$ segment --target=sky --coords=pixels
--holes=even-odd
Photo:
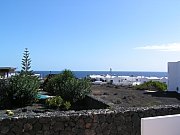
[[[111,67],[113,71],[148,71],[167,72],[167,62],[180,61],[180,0],[15,0],[0,0],[0,67],[8,66],[17,68],[17,70],[21,70],[21,61],[25,48],[28,48],[32,62],[31,65],[33,71],[60,71],[65,69],[69,69],[75,71],[108,71]]]

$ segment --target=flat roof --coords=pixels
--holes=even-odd
[[[11,67],[0,67],[0,69],[15,69],[17,68]]]
[[[13,72],[17,69],[16,68],[10,67],[0,67],[0,72]]]

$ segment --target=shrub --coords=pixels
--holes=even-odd
[[[62,73],[62,75],[61,73],[62,77],[64,80],[65,81],[70,78],[75,78],[75,76],[71,70],[69,70],[65,69]]]
[[[0,79],[0,107],[3,108],[6,106],[8,106],[10,103],[8,99],[6,98],[7,96],[7,92],[9,89],[9,85],[10,87],[9,82],[9,78],[8,80],[6,79]]]
[[[71,106],[71,103],[69,101],[65,101],[63,105],[66,110],[69,110]]]
[[[45,88],[45,91],[47,91],[53,95],[57,95],[61,96],[64,100],[72,102],[75,102],[84,98],[85,96],[86,95],[90,93],[90,82],[86,79],[76,79],[72,72],[70,70],[66,70],[61,73],[63,74],[59,74],[51,78],[47,84]]]
[[[156,81],[148,81],[150,82],[146,82],[140,85],[135,86],[136,89],[141,90],[154,90],[163,91],[167,90],[167,85],[164,83],[163,83]]]
[[[50,79],[56,75],[57,74],[48,74],[45,78],[44,82],[42,83],[41,88],[45,89],[46,86]]]
[[[46,100],[46,105],[51,108],[60,108],[63,104],[63,98],[62,100],[61,96],[57,96],[50,98]]]
[[[1,103],[5,104],[3,105],[15,106],[25,106],[30,104],[34,102],[37,96],[37,94],[39,86],[39,79],[37,77],[28,75],[17,75],[12,77],[7,80],[4,80],[4,84],[0,86],[1,88],[0,87],[1,92],[2,90],[4,91],[1,97]]]
[[[49,108],[58,109],[62,109],[69,110],[71,106],[71,103],[69,101],[65,101],[60,97],[62,96],[57,96],[53,97],[48,99],[47,98],[45,103]]]
[[[1,107],[9,107],[24,106],[28,105],[32,103],[36,100],[37,96],[38,89],[40,85],[40,81],[39,81],[38,77],[34,76],[32,70],[30,70],[31,66],[31,60],[29,56],[29,52],[27,48],[26,48],[24,52],[24,55],[22,61],[22,68],[21,72],[17,75],[13,76],[10,78],[2,80],[0,80],[0,103]]]
[[[49,79],[48,80],[45,85],[44,87],[44,91],[46,91],[50,94],[52,95],[56,95],[57,91],[58,88],[62,86],[59,85],[62,85],[58,82],[62,82],[62,79],[61,74],[57,74],[59,75],[56,75],[52,77]]]
[[[68,101],[75,102],[84,98],[85,96],[86,95],[90,93],[90,86],[88,81],[84,79],[78,79],[80,80],[73,78],[69,78],[68,81],[67,79],[65,83],[64,81],[64,86],[62,87],[60,91],[56,91],[59,92],[56,94],[62,95],[62,98]]]
[[[4,95],[6,94],[6,89],[8,89],[9,85],[9,81],[5,79],[0,79],[0,98]]]

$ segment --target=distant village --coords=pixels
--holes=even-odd
[[[160,77],[162,78],[155,77],[151,77],[139,76],[135,77],[131,76],[112,76],[108,74],[106,75],[91,75],[89,76],[93,82],[93,84],[104,84],[108,83],[116,85],[120,85],[124,86],[129,85],[136,86],[134,85],[139,85],[146,82],[151,81],[158,81],[163,83],[168,84],[168,77]]]
[[[167,84],[168,88],[168,91],[175,91],[179,93],[180,93],[180,61],[176,62],[168,62],[168,77],[159,77],[151,76],[153,77],[139,76],[116,76],[108,74],[106,75],[89,75],[89,77],[91,80],[93,84],[95,84],[100,85],[109,83],[114,85],[118,85],[125,86],[129,85],[133,86],[142,84],[149,81],[158,81]],[[16,68],[8,67],[0,67],[0,79],[5,78],[7,78],[16,74],[15,73]],[[40,77],[40,75],[36,74],[36,75]]]

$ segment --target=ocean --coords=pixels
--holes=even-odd
[[[73,72],[77,78],[83,78],[88,76],[89,75],[94,75],[92,74],[99,75],[104,75],[109,74],[117,76],[140,76],[153,77],[151,76],[156,77],[167,77],[167,72],[141,72],[137,71],[139,72],[135,72],[129,71],[131,72],[125,71],[111,71],[113,72],[107,71],[73,71]],[[58,74],[62,72],[63,71],[33,71],[37,74],[40,74],[41,77],[44,78],[49,74]]]

